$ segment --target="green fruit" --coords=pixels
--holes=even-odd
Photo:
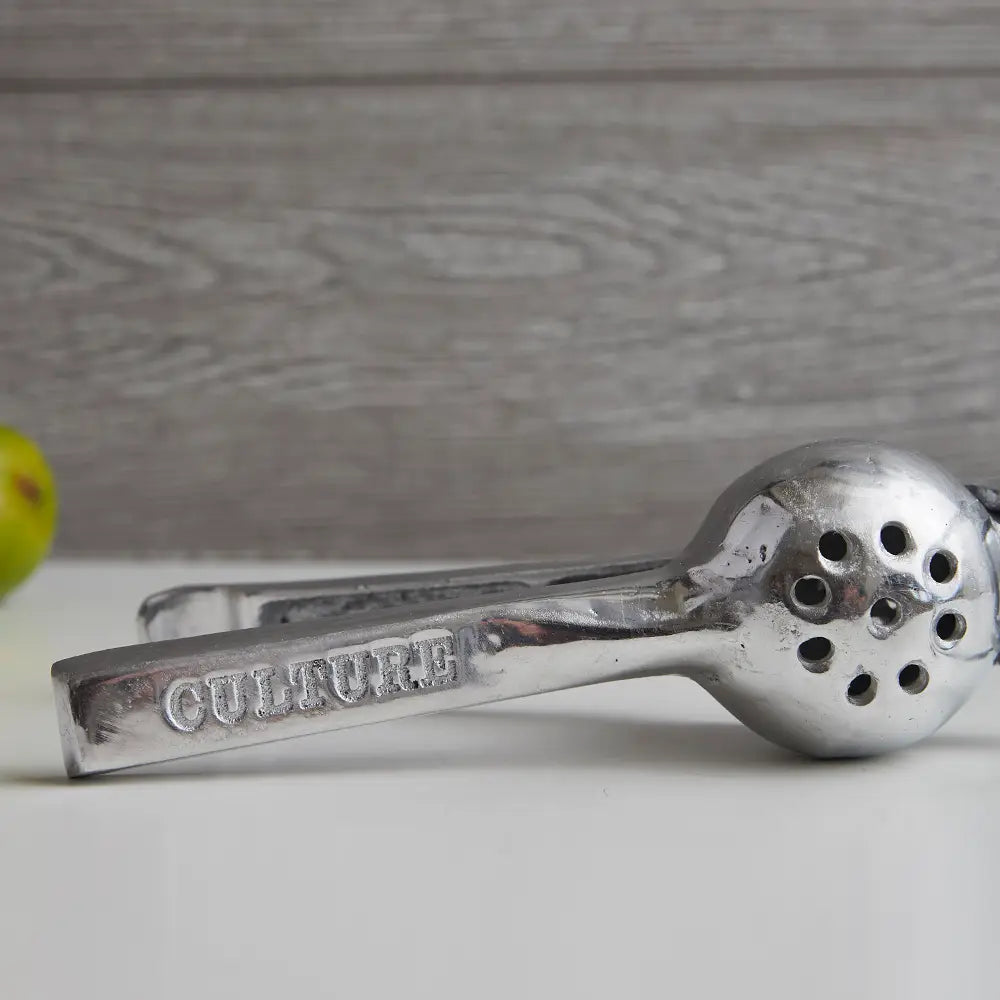
[[[58,504],[54,478],[45,458],[36,444],[13,429],[0,425],[0,599],[26,579],[44,558],[49,549],[55,532]]]

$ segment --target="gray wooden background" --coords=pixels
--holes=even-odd
[[[920,0],[283,0],[1,0],[0,5],[0,419],[39,437],[56,464],[64,498],[62,553],[242,553],[475,558],[670,548],[687,537],[711,497],[736,473],[779,448],[826,435],[874,436],[923,449],[967,477],[995,483],[1000,472],[1000,4]]]

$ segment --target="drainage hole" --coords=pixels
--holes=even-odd
[[[917,694],[925,690],[929,681],[928,671],[919,663],[909,663],[898,673],[898,681],[901,688],[909,694]]]
[[[953,579],[957,571],[957,561],[952,554],[944,551],[937,551],[932,556],[929,565],[929,572],[933,580],[941,585]]]
[[[939,617],[935,626],[935,630],[938,637],[945,644],[952,645],[958,642],[965,633],[966,627],[965,619],[959,614],[952,612],[946,612]]]
[[[829,667],[833,652],[833,643],[825,637],[814,637],[801,643],[798,650],[799,659],[803,666],[811,672],[818,673],[825,672]]]
[[[832,562],[840,562],[848,555],[848,543],[844,535],[835,531],[829,531],[822,535],[819,544],[819,551],[824,558]]]
[[[909,537],[907,531],[900,523],[888,523],[881,528],[880,538],[883,548],[892,555],[902,555],[909,546]]]
[[[898,620],[900,615],[900,605],[894,600],[887,598],[882,598],[875,602],[871,609],[870,614],[874,622],[883,627],[888,628],[895,624]]]
[[[869,673],[861,673],[852,680],[847,690],[847,697],[850,702],[856,705],[867,705],[874,699],[876,687],[875,679]]]
[[[817,577],[804,577],[795,583],[793,593],[795,601],[802,606],[815,607],[825,603],[829,595],[828,587],[824,581]]]

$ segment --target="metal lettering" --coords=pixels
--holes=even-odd
[[[228,726],[237,725],[243,721],[247,713],[246,673],[240,672],[235,674],[211,676],[205,679],[210,689],[212,713],[219,722]],[[232,704],[227,693],[227,688],[231,689],[233,695]]]
[[[373,646],[372,655],[378,667],[378,679],[375,689],[376,698],[383,698],[415,690],[418,686],[411,675],[409,668],[411,661],[411,646],[404,640],[388,640],[381,644]]]
[[[180,732],[191,733],[196,731],[204,724],[207,714],[203,690],[204,686],[200,680],[181,679],[171,684],[165,693],[164,702],[164,715],[168,723]],[[194,715],[189,715],[185,709],[185,695],[195,708]]]
[[[457,659],[454,636],[449,632],[435,636],[410,639],[412,646],[418,655],[424,672],[418,683],[421,688],[453,685],[457,680]]]
[[[330,667],[329,662],[323,658],[290,664],[288,668],[289,679],[293,685],[301,685],[302,692],[298,699],[297,706],[300,710],[306,711],[323,708],[327,703],[322,693],[321,684],[327,683]]]
[[[339,654],[335,653],[328,658],[331,666],[330,687],[335,696],[347,705],[353,705],[359,703],[368,695],[370,686],[368,674],[370,656],[367,650],[363,649]]]
[[[282,700],[276,703],[274,692],[274,681],[278,671],[274,666],[263,666],[253,670],[252,675],[257,684],[260,702],[255,713],[259,719],[267,719],[287,714],[293,707],[291,687],[284,687]]]
[[[265,722],[297,712],[349,709],[371,700],[388,700],[461,683],[461,662],[455,633],[437,629],[418,632],[408,638],[386,638],[358,647],[331,650],[326,657],[279,665],[263,664],[244,671],[176,680],[166,689],[161,700],[161,712],[167,724],[180,733],[193,733],[202,727],[210,716],[226,727],[239,726],[247,720],[250,684],[256,685],[256,706],[250,717]]]

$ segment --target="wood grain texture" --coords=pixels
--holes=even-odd
[[[1000,3],[939,0],[769,0],[477,0],[146,0],[7,0],[0,8],[0,74],[7,82],[114,81],[297,80],[310,77],[370,79],[414,75],[438,78],[459,75],[500,77],[552,73],[709,72],[804,71],[809,73],[907,70],[996,71],[1000,66]]]
[[[803,84],[301,89],[254,93],[51,94],[0,98],[0,417],[38,436],[52,454],[64,487],[63,552],[239,552],[447,558],[669,549],[686,538],[720,486],[756,460],[805,439],[838,435],[877,437],[922,448],[973,481],[1000,473],[996,388],[1000,359],[1000,81]]]

